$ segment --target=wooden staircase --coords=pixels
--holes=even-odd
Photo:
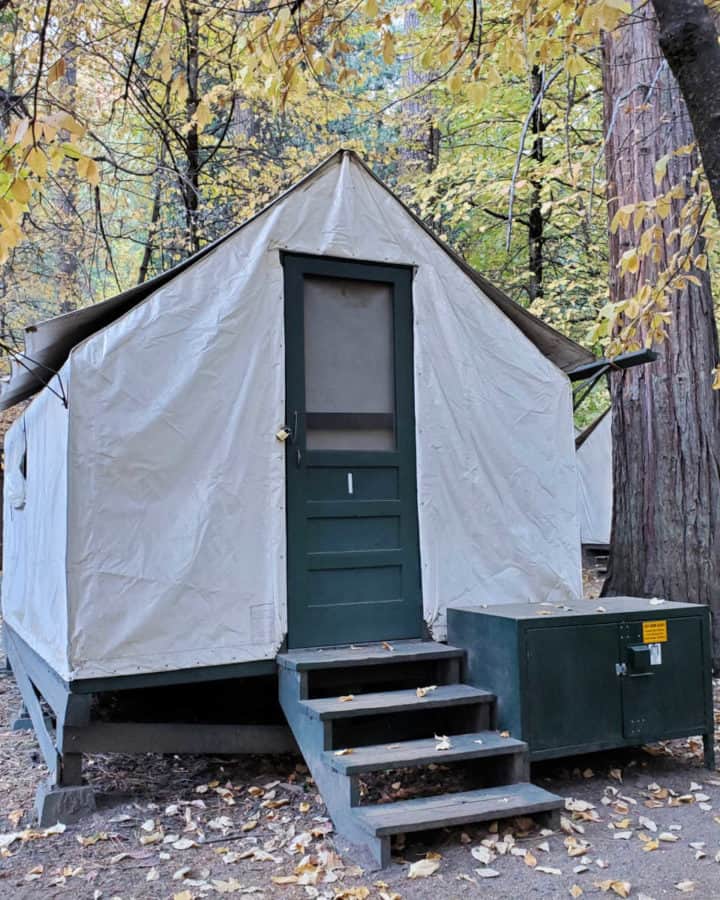
[[[334,823],[340,848],[358,855],[364,863],[383,868],[391,862],[391,835],[530,814],[548,820],[564,805],[562,799],[530,783],[527,744],[495,732],[495,695],[460,682],[464,650],[429,641],[402,641],[392,645],[379,645],[292,651],[278,656],[280,701],[286,717]],[[363,803],[360,787],[360,776],[404,768],[468,762],[475,789],[385,803]],[[435,735],[448,735],[450,748],[439,750]],[[436,687],[420,696],[417,688]]]

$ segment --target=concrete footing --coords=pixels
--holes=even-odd
[[[34,726],[31,718],[26,707],[23,704],[18,711],[15,718],[12,723],[11,728],[12,731],[32,730]],[[46,729],[49,730],[53,727],[53,723],[50,717],[45,716],[44,721]]]
[[[60,787],[51,783],[45,782],[39,786],[36,796],[36,812],[38,823],[41,827],[48,827],[60,822],[64,824],[71,824],[94,812],[96,808],[94,793],[90,786],[78,786]]]

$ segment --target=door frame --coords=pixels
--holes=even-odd
[[[286,423],[292,435],[286,443],[286,567],[288,647],[309,646],[307,642],[293,643],[293,630],[305,608],[307,563],[303,480],[297,477],[297,453],[301,452],[307,461],[320,465],[339,466],[386,465],[393,462],[398,467],[402,563],[404,575],[416,571],[414,638],[422,638],[424,631],[420,554],[415,411],[414,319],[413,290],[414,266],[288,252],[284,250],[281,254],[284,288]],[[392,451],[306,450],[303,278],[309,276],[382,282],[393,286],[393,329],[396,449]],[[399,360],[409,360],[404,372]],[[292,377],[296,394],[288,388]],[[407,302],[397,302],[398,295],[406,298]],[[298,407],[303,412],[295,418]]]

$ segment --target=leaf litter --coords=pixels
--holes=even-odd
[[[30,809],[37,776],[24,792],[10,791],[0,810],[11,830],[0,836],[3,857],[21,883],[27,875],[37,888],[78,883],[75,894],[108,898],[141,894],[147,878],[158,896],[196,899],[207,894],[250,895],[296,887],[298,895],[323,900],[401,899],[406,893],[395,879],[408,876],[413,861],[400,868],[397,855],[386,887],[376,887],[350,860],[332,856],[332,828],[308,771],[299,763],[239,760],[138,758],[90,757],[89,778],[97,784],[128,786],[135,801],[77,826],[44,829],[18,828]],[[571,892],[572,878],[585,895],[599,892],[622,897],[631,883],[631,896],[640,900],[657,900],[660,889],[650,890],[629,863],[624,873],[616,868],[612,846],[603,845],[603,860],[591,846],[607,825],[629,819],[627,826],[607,833],[631,831],[632,837],[618,842],[641,857],[648,851],[653,859],[672,858],[675,877],[667,877],[663,893],[708,896],[707,868],[720,866],[720,817],[701,807],[717,805],[720,780],[696,769],[695,780],[672,778],[672,767],[639,781],[640,767],[616,766],[623,780],[618,780],[608,764],[595,766],[608,780],[603,791],[603,776],[581,767],[575,777],[581,780],[582,797],[568,796],[561,832],[501,821],[481,830],[471,825],[447,834],[469,856],[468,873],[457,874],[455,850],[421,858],[419,880],[461,878],[476,884],[487,879],[488,898],[493,896],[492,881],[506,882],[519,865],[527,878],[547,879],[557,896],[583,896]],[[656,745],[662,757],[682,765],[700,758],[701,744],[690,740]],[[413,796],[412,773],[396,775],[387,800]],[[441,790],[447,786],[448,767],[439,763],[432,774]],[[701,814],[713,832],[690,827]],[[46,845],[53,851],[40,860],[34,850]],[[11,739],[32,744],[27,735]],[[477,859],[469,851],[482,846]],[[7,763],[2,757],[0,779]],[[436,746],[447,737],[439,734]]]

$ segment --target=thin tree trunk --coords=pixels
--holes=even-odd
[[[689,113],[718,216],[720,219],[720,45],[718,41],[718,31],[709,8],[703,0],[652,0],[659,24],[659,40],[660,46],[677,80]]]
[[[429,75],[418,70],[411,62],[403,73],[403,90],[409,93],[420,90],[416,95],[410,97],[403,105],[403,141],[400,150],[401,167],[410,174],[421,169],[431,174],[439,165],[440,143],[441,133],[435,122],[435,113],[430,92],[422,87],[427,83]],[[407,34],[411,34],[419,28],[420,17],[413,5],[404,10],[403,30]]]
[[[62,179],[59,206],[62,211],[62,240],[59,250],[59,269],[62,287],[61,300],[59,308],[61,313],[69,312],[77,308],[82,302],[82,289],[78,282],[81,234],[76,227],[77,207],[78,198],[75,181],[66,177]],[[62,46],[62,54],[65,61],[65,82],[67,86],[67,102],[71,110],[76,108],[77,94],[77,46],[73,37],[68,35]],[[76,3],[71,7],[74,16]]]
[[[160,216],[161,206],[161,173],[158,172],[156,176],[157,180],[156,182],[150,221],[148,229],[148,235],[138,273],[137,283],[141,284],[147,279],[150,265],[155,247],[156,231]]]
[[[699,283],[672,294],[669,338],[656,348],[661,356],[655,363],[612,374],[614,499],[611,564],[604,591],[605,595],[638,595],[709,604],[720,620],[720,445],[720,394],[712,390],[711,370],[717,361],[717,335],[709,277],[706,271],[693,270]],[[604,77],[609,216],[611,220],[619,206],[651,199],[659,192],[654,183],[654,164],[658,158],[694,140],[691,123],[677,84],[659,49],[657,25],[652,8],[642,0],[632,0],[633,12],[623,27],[604,39]],[[620,230],[610,237],[610,292],[612,302],[633,296],[640,282],[653,282],[678,247],[668,236],[678,224],[683,201],[674,201],[671,214],[661,223],[667,240],[662,259],[657,263],[643,256],[639,273],[620,275],[617,265],[624,251],[637,245],[645,225]],[[672,184],[683,184],[691,192],[690,175],[698,160],[682,155],[671,160],[662,193]],[[720,627],[715,626],[714,659],[720,662]]]
[[[530,305],[537,299],[543,296],[543,286],[544,268],[543,264],[544,242],[544,225],[541,196],[542,182],[534,173],[530,177],[532,186],[528,233],[529,243],[529,263],[530,281],[528,287],[529,301]],[[542,103],[538,103],[532,118],[533,143],[531,157],[537,166],[544,161],[543,134],[545,130],[542,108]],[[532,102],[534,103],[541,91],[543,82],[541,70],[538,66],[534,66],[531,75]]]
[[[189,129],[186,136],[186,164],[182,191],[185,208],[186,224],[190,253],[194,253],[200,249],[200,239],[198,217],[200,201],[200,146],[199,129],[197,123],[193,118],[199,103],[198,83],[199,79],[199,12],[196,4],[185,4],[184,8],[187,37],[187,60],[186,73],[188,89],[188,95],[186,103],[186,112]]]

